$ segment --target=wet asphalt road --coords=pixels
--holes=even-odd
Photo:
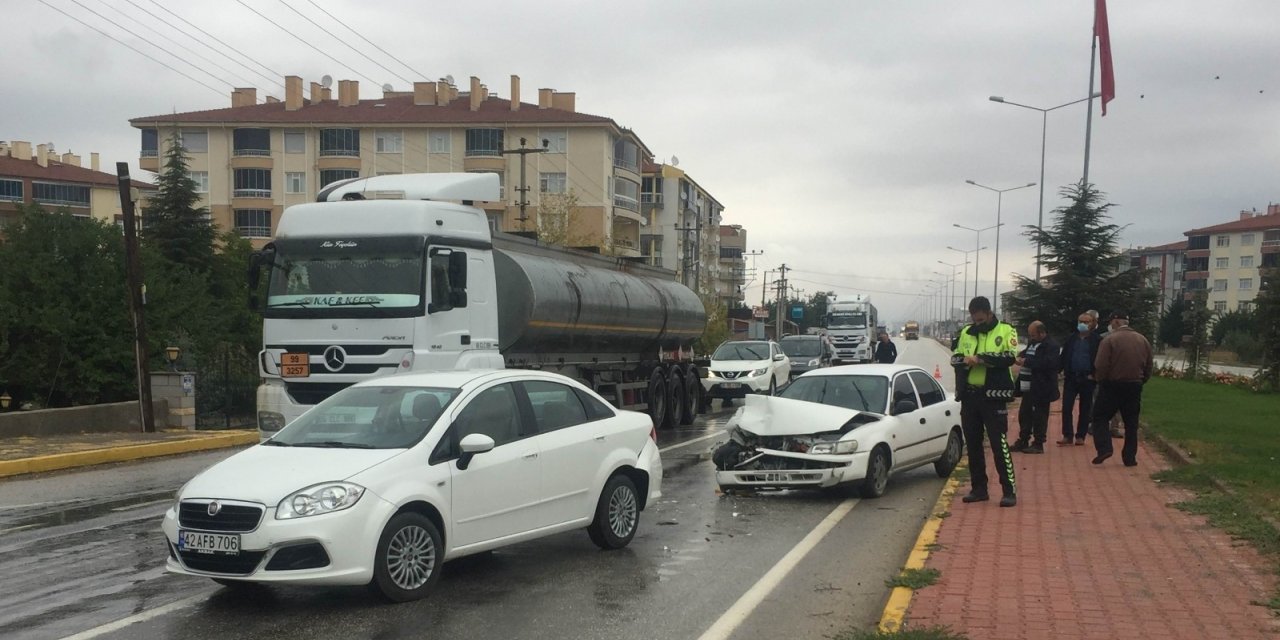
[[[708,454],[730,413],[717,412],[688,427],[659,434],[665,469],[664,498],[641,514],[641,530],[628,549],[601,553],[581,531],[562,534],[448,564],[436,592],[423,602],[387,606],[361,588],[297,588],[277,586],[246,590],[225,589],[206,579],[166,574],[159,521],[178,487],[201,469],[235,452],[228,450],[0,482],[0,624],[0,638],[100,637],[105,638],[575,638],[698,638],[716,623],[733,638],[821,637],[854,626],[868,628],[876,622],[889,592],[883,584],[900,568],[942,484],[929,466],[895,477],[884,499],[859,501],[824,494],[787,492],[750,496],[718,495]],[[750,609],[736,608],[741,624],[728,624],[720,618],[829,514],[853,504],[847,515]],[[946,353],[932,341],[899,342],[900,360],[930,369]],[[119,629],[109,625],[122,618],[134,622]]]

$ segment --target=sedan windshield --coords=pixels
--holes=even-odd
[[[823,351],[821,341],[816,339],[808,340],[784,340],[780,344],[785,354],[790,357],[795,358],[813,358],[821,356]]]
[[[743,360],[750,361],[766,360],[770,358],[770,351],[768,343],[762,342],[730,342],[721,345],[712,355],[712,360],[723,361]]]
[[[381,449],[407,448],[421,440],[440,417],[447,406],[459,393],[458,389],[424,387],[382,386],[349,387],[326,400],[287,426],[264,444],[274,446]]]
[[[785,398],[813,402],[855,410],[884,414],[888,395],[888,379],[882,376],[864,375],[853,375],[835,376],[809,376],[797,378],[778,395]]]

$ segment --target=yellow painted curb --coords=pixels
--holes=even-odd
[[[929,548],[936,540],[943,518],[942,514],[948,511],[950,502],[960,485],[954,474],[944,486],[930,515],[927,519],[902,570],[923,569],[929,554]],[[895,632],[900,631],[914,591],[906,587],[895,587],[883,611],[879,627],[881,632]]]
[[[239,430],[231,432],[182,440],[105,448],[76,452],[39,456],[15,460],[0,461],[0,478],[31,473],[35,473],[155,457],[253,444],[259,441],[258,431]]]

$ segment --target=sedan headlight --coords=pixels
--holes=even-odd
[[[755,377],[764,375],[768,373],[769,369],[767,368],[762,368],[751,371],[750,376]]]
[[[364,493],[365,488],[352,483],[342,482],[330,482],[316,485],[303,489],[287,497],[278,504],[276,515],[276,519],[291,519],[316,515],[344,510],[354,505]]]
[[[810,448],[809,453],[816,454],[849,454],[853,453],[857,450],[858,444],[856,440],[842,440],[840,441],[819,443],[814,445]]]

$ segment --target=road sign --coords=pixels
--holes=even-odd
[[[757,306],[753,308],[753,317],[759,319],[766,319],[770,316],[767,308],[761,306]]]
[[[799,304],[792,306],[791,311],[791,316],[793,320],[798,320],[803,319],[804,315],[804,306]]]

